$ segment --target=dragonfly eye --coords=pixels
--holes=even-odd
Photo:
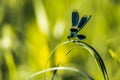
[[[83,18],[81,19],[79,24],[78,25],[79,30],[80,29],[88,22],[91,17],[91,14],[89,17],[85,15],[86,16],[81,17]]]
[[[78,31],[78,29],[76,28],[71,28],[70,31],[71,29],[71,35],[72,33],[74,37],[77,33]]]
[[[81,40],[87,39],[85,38],[87,37],[83,35],[79,35],[78,33],[77,37]]]
[[[74,10],[72,13],[72,25],[73,27],[78,25],[79,19],[79,14],[77,10]]]

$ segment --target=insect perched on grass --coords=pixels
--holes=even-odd
[[[76,37],[80,39],[81,40],[85,39],[87,37],[81,34],[77,34],[85,25],[89,20],[91,18],[91,14],[90,16],[86,16],[86,15],[81,18],[79,22],[79,14],[77,10],[74,10],[72,13],[72,28],[69,30],[71,31],[69,37],[68,35],[68,39],[70,39],[74,37]]]

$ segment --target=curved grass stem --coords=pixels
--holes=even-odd
[[[100,55],[99,54],[93,47],[86,43],[79,40],[69,40],[71,41],[67,41],[59,45],[54,49],[53,50],[50,55],[46,62],[46,69],[47,67],[48,62],[53,54],[55,54],[56,49],[58,49],[60,47],[65,45],[69,43],[74,43],[78,45],[76,47],[80,47],[87,49],[94,58],[102,74],[104,78],[104,80],[109,80],[109,79],[105,65]],[[93,78],[87,74],[82,72],[79,70],[75,68],[67,67],[59,67],[61,63],[60,61],[57,66],[53,68],[49,68],[35,73],[28,77],[26,80],[29,80],[31,78],[37,76],[35,75],[40,75],[41,73],[45,73],[49,71],[54,71],[53,75],[51,80],[54,80],[54,77],[57,71],[58,70],[62,69],[63,70],[69,70],[77,72],[79,72],[83,75],[91,80],[93,80]],[[75,48],[75,46],[73,47],[67,52],[63,58],[65,58],[73,49],[74,48]],[[44,80],[46,80],[46,73],[44,76]]]
[[[71,42],[78,44],[78,46],[82,47],[86,49],[92,54],[96,61],[100,69],[100,72],[101,70],[103,77],[104,75],[104,80],[109,80],[109,79],[105,65],[101,57],[97,51],[91,46],[84,42],[77,40],[71,40]]]
[[[54,68],[50,68],[39,71],[33,74],[26,79],[27,80],[29,80],[36,76],[41,74],[44,73],[51,71],[59,70],[63,70],[76,72],[79,73],[79,74],[89,78],[90,80],[94,80],[94,79],[90,77],[90,76],[76,68],[72,67],[52,67]]]
[[[64,44],[72,43],[70,42],[77,44],[77,47],[81,47],[87,49],[90,53],[95,59],[98,66],[104,78],[104,80],[109,80],[109,79],[105,65],[100,55],[99,54],[93,47],[86,43],[79,40],[69,40],[71,41],[67,41],[63,43],[58,46],[52,51],[50,56],[48,59],[49,61],[49,59],[54,53],[55,50],[61,46],[66,45]],[[74,48],[76,47],[72,47],[65,55],[66,57],[73,49]],[[53,78],[55,75],[55,73],[58,71],[54,71],[56,72],[53,74]],[[61,63],[61,62],[57,65],[58,67]],[[47,64],[47,63],[46,62],[46,64]]]

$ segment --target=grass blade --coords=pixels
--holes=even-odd
[[[77,40],[71,40],[71,42],[73,42],[77,44],[79,44],[77,45],[86,49],[94,56],[97,63],[104,77],[104,80],[109,80],[109,79],[105,65],[101,57],[95,49],[91,46],[84,42]]]
[[[85,73],[76,68],[72,67],[52,67],[54,68],[49,68],[35,73],[29,76],[26,80],[29,80],[36,76],[41,74],[44,73],[51,71],[59,70],[63,70],[76,72],[79,73],[79,74],[84,76],[85,77],[86,77],[91,80],[94,80],[92,77]]]
[[[63,61],[66,56],[70,53],[73,48],[72,48],[69,50],[68,51],[62,59],[61,62],[58,63],[56,67],[59,67]],[[57,72],[57,71],[56,69],[53,73],[52,79],[50,80],[54,80],[54,78]]]
[[[47,68],[48,62],[53,54],[55,54],[55,52],[58,48],[67,44],[71,42],[68,41],[66,41],[60,44],[51,51],[50,55],[47,60],[45,64],[46,69]],[[44,80],[46,80],[46,73],[44,76]],[[53,79],[55,74],[56,74],[56,70],[53,75]],[[59,67],[59,64],[58,65]]]
[[[47,65],[47,64],[50,58],[54,53],[57,48],[59,48],[59,47],[72,42],[73,43],[77,44],[77,47],[81,47],[87,49],[95,59],[97,63],[99,68],[100,68],[100,72],[101,71],[104,78],[104,80],[109,80],[109,79],[105,65],[101,57],[97,51],[91,46],[86,43],[79,40],[69,40],[71,41],[67,41],[57,46],[51,53],[51,54],[48,59],[46,63],[46,67]],[[73,48],[76,48],[74,47],[72,48],[71,48],[65,56],[66,56],[70,53]],[[57,71],[58,70],[54,71],[53,75],[52,78],[53,76],[52,80],[53,80],[54,77]],[[56,66],[58,67],[62,62],[61,62]],[[45,79],[44,78],[44,80],[45,80]]]

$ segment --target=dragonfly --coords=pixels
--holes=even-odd
[[[90,19],[91,17],[91,15],[88,16],[84,15],[79,21],[79,12],[77,10],[73,10],[72,15],[72,28],[70,30],[70,35],[66,38],[70,39],[76,37],[80,40],[82,40],[86,39],[86,36],[82,34],[78,34],[78,33],[86,24]]]

